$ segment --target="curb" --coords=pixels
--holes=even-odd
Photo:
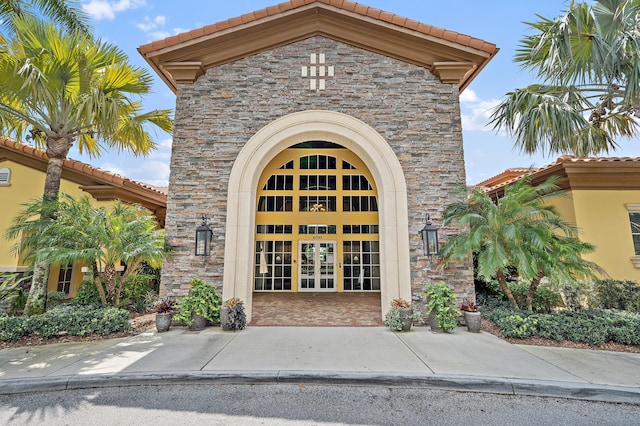
[[[552,397],[602,402],[639,404],[640,398],[640,388],[586,383],[530,380],[476,376],[355,372],[308,371],[176,371],[75,376],[65,376],[0,380],[0,395],[98,388],[139,386],[143,385],[152,386],[207,384],[300,384],[403,387],[408,388],[429,388],[439,390],[526,396]]]

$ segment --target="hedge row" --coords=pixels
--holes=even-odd
[[[15,341],[22,337],[29,336],[33,334],[46,338],[54,337],[64,333],[75,336],[85,336],[93,334],[106,335],[115,332],[128,330],[130,326],[129,319],[129,314],[127,310],[110,307],[60,305],[41,315],[35,315],[30,317],[22,316],[9,316],[0,314],[0,340],[7,341]]]
[[[640,345],[640,314],[630,312],[609,310],[563,311],[551,314],[532,313],[524,311],[519,313],[507,308],[500,307],[485,313],[486,318],[498,326],[505,337],[524,338],[535,336],[553,339],[557,341],[566,340],[586,343],[593,346],[599,346],[607,342],[616,342],[624,344]]]

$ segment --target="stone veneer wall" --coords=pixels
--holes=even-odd
[[[459,297],[475,297],[471,261],[442,268],[438,264],[439,258],[429,259],[423,256],[419,231],[424,225],[425,213],[430,212],[434,224],[442,226],[442,208],[456,199],[454,187],[465,183],[462,137],[457,85],[443,84],[426,69],[318,36],[306,40],[255,55],[209,70],[193,84],[180,84],[177,99],[166,228],[167,241],[174,249],[172,260],[166,261],[162,271],[162,295],[184,295],[190,287],[187,282],[197,276],[222,286],[227,192],[229,174],[235,158],[245,143],[262,127],[287,114],[305,110],[330,110],[350,115],[367,123],[384,137],[396,154],[405,173],[408,195],[412,289],[414,300],[419,298],[425,283],[443,280],[452,285]],[[335,76],[326,78],[326,90],[309,91],[309,79],[301,76],[301,66],[310,66],[309,57],[311,53],[326,54],[326,65],[335,66]],[[213,239],[212,256],[206,259],[194,257],[194,234],[203,212],[212,219]],[[443,242],[452,230],[440,229],[440,237]],[[253,253],[247,253],[247,267],[251,267]],[[255,164],[260,168],[266,164]]]

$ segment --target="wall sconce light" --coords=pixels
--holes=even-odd
[[[212,240],[213,234],[211,229],[208,224],[208,219],[206,218],[206,214],[202,213],[202,224],[196,228],[195,241],[195,256],[208,256],[210,253],[210,244]]]
[[[427,212],[426,217],[426,223],[424,227],[420,232],[422,238],[424,255],[426,256],[439,255],[438,230],[439,228],[433,225],[430,220],[430,216]]]

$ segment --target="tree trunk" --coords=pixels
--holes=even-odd
[[[102,305],[105,306],[107,305],[107,301],[103,286],[102,285],[98,268],[97,264],[98,263],[94,261],[92,264],[93,276],[94,284],[95,284],[101,300]]]
[[[539,270],[536,275],[531,281],[526,301],[527,306],[527,310],[533,311],[532,307],[533,299],[541,280],[545,275],[543,271]]]
[[[43,260],[36,260],[34,267],[34,272],[29,293],[25,307],[25,315],[31,315],[39,314],[46,311],[47,292],[49,271],[49,264]],[[46,175],[44,189],[44,199],[54,201],[58,199],[63,162],[64,158],[49,158]]]
[[[496,273],[496,277],[499,284],[501,288],[507,297],[509,301],[512,305],[515,311],[519,311],[519,307],[506,281],[506,279],[501,269],[498,269]]]
[[[108,300],[115,304],[116,302],[116,278],[117,272],[113,263],[105,264],[103,276],[105,283],[106,291],[107,289]]]

